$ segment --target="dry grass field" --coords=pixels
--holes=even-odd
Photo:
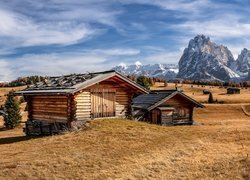
[[[5,130],[0,124],[0,179],[250,179],[250,115],[250,105],[245,100],[243,105],[233,99],[231,104],[205,104],[206,108],[200,109],[196,109],[194,113],[195,125],[191,126],[183,126],[165,127],[127,120],[116,119],[96,120],[91,123],[89,128],[81,131],[62,135],[46,137],[32,138],[25,137],[21,127],[13,130]],[[193,92],[184,89],[188,94]],[[194,94],[199,96],[200,91]],[[250,98],[245,95],[245,99]]]
[[[227,89],[225,88],[220,88],[217,86],[204,86],[204,87],[196,85],[184,84],[178,84],[178,88],[182,90],[183,90],[184,93],[202,103],[207,103],[208,99],[208,95],[204,95],[203,92],[204,89],[212,91],[213,96],[214,100],[216,100],[216,98],[219,103],[233,104],[231,103],[250,103],[250,88],[245,89],[241,89],[241,94],[237,94],[231,95],[225,94],[227,93]],[[164,84],[160,83],[157,83],[157,85],[150,89],[157,90],[162,90],[166,89],[168,90],[175,89],[175,84],[173,83],[168,83],[168,86],[166,87],[161,86]]]
[[[24,89],[26,86],[21,86],[19,87],[12,87],[14,88],[10,87],[0,87],[0,106],[3,105],[6,99],[7,95],[9,92],[9,91],[13,90],[16,91]]]

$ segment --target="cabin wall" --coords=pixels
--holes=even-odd
[[[177,95],[172,98],[168,100],[162,104],[161,105],[162,107],[167,106],[176,108],[175,109],[175,111],[173,113],[173,124],[183,123],[183,124],[187,123],[188,124],[192,123],[193,119],[193,108],[194,108],[193,104],[188,101],[184,99],[180,96]]]
[[[173,122],[173,110],[161,110],[161,124],[164,125],[171,125]]]
[[[74,96],[75,106],[75,116],[76,120],[83,120],[90,119],[91,117],[91,94],[89,90],[86,90]]]
[[[93,86],[90,89],[89,87],[89,91],[93,92],[98,91],[102,91],[102,90],[115,93],[115,99],[114,97],[115,105],[115,117],[123,118],[128,117],[131,115],[131,104],[132,100],[133,92],[128,91],[125,87],[120,86],[119,83],[105,82],[105,81],[101,83]]]
[[[68,104],[69,98],[66,96],[41,96],[35,95],[37,96],[32,96],[28,98],[28,102],[29,120],[42,120],[50,122],[60,122],[67,123],[69,113],[68,110]]]
[[[185,99],[178,95],[177,95],[173,97],[168,100],[162,104],[160,105],[163,106],[171,106],[175,107],[182,106],[188,106],[186,107],[190,106],[194,106],[190,103],[190,101],[185,100]]]
[[[118,88],[116,92],[116,103],[115,101],[116,109],[116,116],[119,117],[123,118],[128,117],[131,115],[131,106],[132,96],[128,91],[127,92],[125,88]]]

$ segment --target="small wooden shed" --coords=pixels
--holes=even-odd
[[[240,94],[240,89],[235,87],[231,87],[227,88],[227,94]]]
[[[203,91],[204,96],[205,95],[212,93],[212,91],[205,89]]]
[[[198,107],[203,108],[204,106],[198,102],[179,91],[174,90],[172,91],[155,91],[148,94],[138,96],[133,99],[133,106],[132,104],[133,112],[133,117],[138,120],[147,121],[154,124],[165,125],[191,124],[193,123],[193,108]]]
[[[104,72],[83,74],[74,74],[65,76],[53,77],[49,77],[43,82],[33,85],[22,91],[16,92],[17,95],[23,95],[27,103],[28,115],[28,119],[25,130],[28,135],[50,134],[57,133],[66,129],[77,128],[81,127],[88,120],[98,118],[108,118],[112,117],[127,118],[131,117],[131,104],[132,98],[142,94],[146,94],[150,92],[146,89],[119,73],[114,71],[108,71]]]

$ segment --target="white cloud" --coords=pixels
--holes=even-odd
[[[4,60],[1,60],[0,58],[0,82],[3,82],[8,81],[14,78],[14,75],[12,69],[11,70],[10,65],[8,61]]]
[[[121,1],[122,3],[127,4],[127,3],[131,4],[135,3],[142,4],[154,5],[159,7],[163,9],[170,10],[187,13],[191,14],[193,13],[197,13],[203,10],[203,8],[208,7],[210,7],[214,4],[209,1],[211,0],[197,0],[193,1],[177,0],[127,0],[125,1]]]
[[[17,58],[12,66],[12,68],[19,72],[16,73],[19,74],[23,76],[28,75],[32,75],[36,74],[41,75],[59,75],[73,73],[83,73],[87,71],[95,71],[104,70],[106,66],[107,65],[101,65],[107,60],[104,58],[99,57],[95,56],[91,56],[83,53],[62,53],[58,54],[56,53],[52,53],[54,54],[41,55],[37,55],[29,54],[31,55],[26,55],[20,58]]]
[[[122,49],[116,48],[112,48],[114,49],[95,49],[90,52],[93,54],[99,54],[103,55],[116,56],[131,56],[140,54],[140,50],[136,49],[126,48]]]
[[[177,28],[183,31],[183,30],[191,32],[195,34],[203,34],[214,37],[218,37],[222,38],[227,37],[232,37],[250,36],[250,24],[246,23],[244,23],[230,19],[230,21],[229,21],[225,19],[221,20],[213,20],[200,22],[198,21],[194,21],[186,22],[182,24],[176,25],[175,28]]]
[[[62,45],[73,44],[80,40],[84,39],[92,35],[95,31],[91,29],[85,24],[76,24],[67,22],[49,23],[35,23],[30,19],[22,15],[2,10],[0,10],[0,15],[1,19],[0,24],[0,37],[3,37],[8,40],[10,39],[9,43],[13,43],[12,45],[17,47],[24,46],[43,45],[58,44]],[[7,46],[11,46],[8,43]]]
[[[29,54],[14,58],[8,59],[0,59],[0,81],[9,81],[21,76],[35,75],[50,76],[62,75],[66,74],[75,73],[95,72],[99,71],[108,70],[117,65],[117,61],[113,60],[112,56],[131,56],[139,54],[141,50],[133,49],[125,49],[120,48],[116,49],[98,49],[86,51],[86,50],[75,52],[52,53],[39,55],[37,54]]]

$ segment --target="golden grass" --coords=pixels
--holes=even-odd
[[[31,139],[24,137],[20,129],[8,131],[0,131],[0,179],[249,179],[250,165],[249,155],[250,143],[250,120],[248,116],[244,115],[240,105],[207,105],[207,108],[201,109],[196,109],[194,118],[199,125],[193,126],[186,126],[164,127],[126,120],[115,119],[111,120],[97,120],[92,122],[90,128],[86,130],[63,135]]]
[[[206,89],[210,90],[212,91],[214,100],[216,100],[221,103],[231,104],[234,103],[250,103],[250,88],[246,89],[241,89],[241,94],[237,94],[231,95],[226,94],[226,90],[227,91],[225,88],[221,88],[214,86],[207,86],[203,87],[196,85],[192,85],[192,87],[188,84],[179,85],[177,86],[184,91],[184,93],[202,103],[207,103],[208,99],[208,95],[203,95],[203,90]],[[168,83],[168,86],[166,87],[157,86],[158,84],[150,89],[157,90],[162,90],[166,89],[167,90],[171,89],[175,89],[175,84],[173,83]]]

